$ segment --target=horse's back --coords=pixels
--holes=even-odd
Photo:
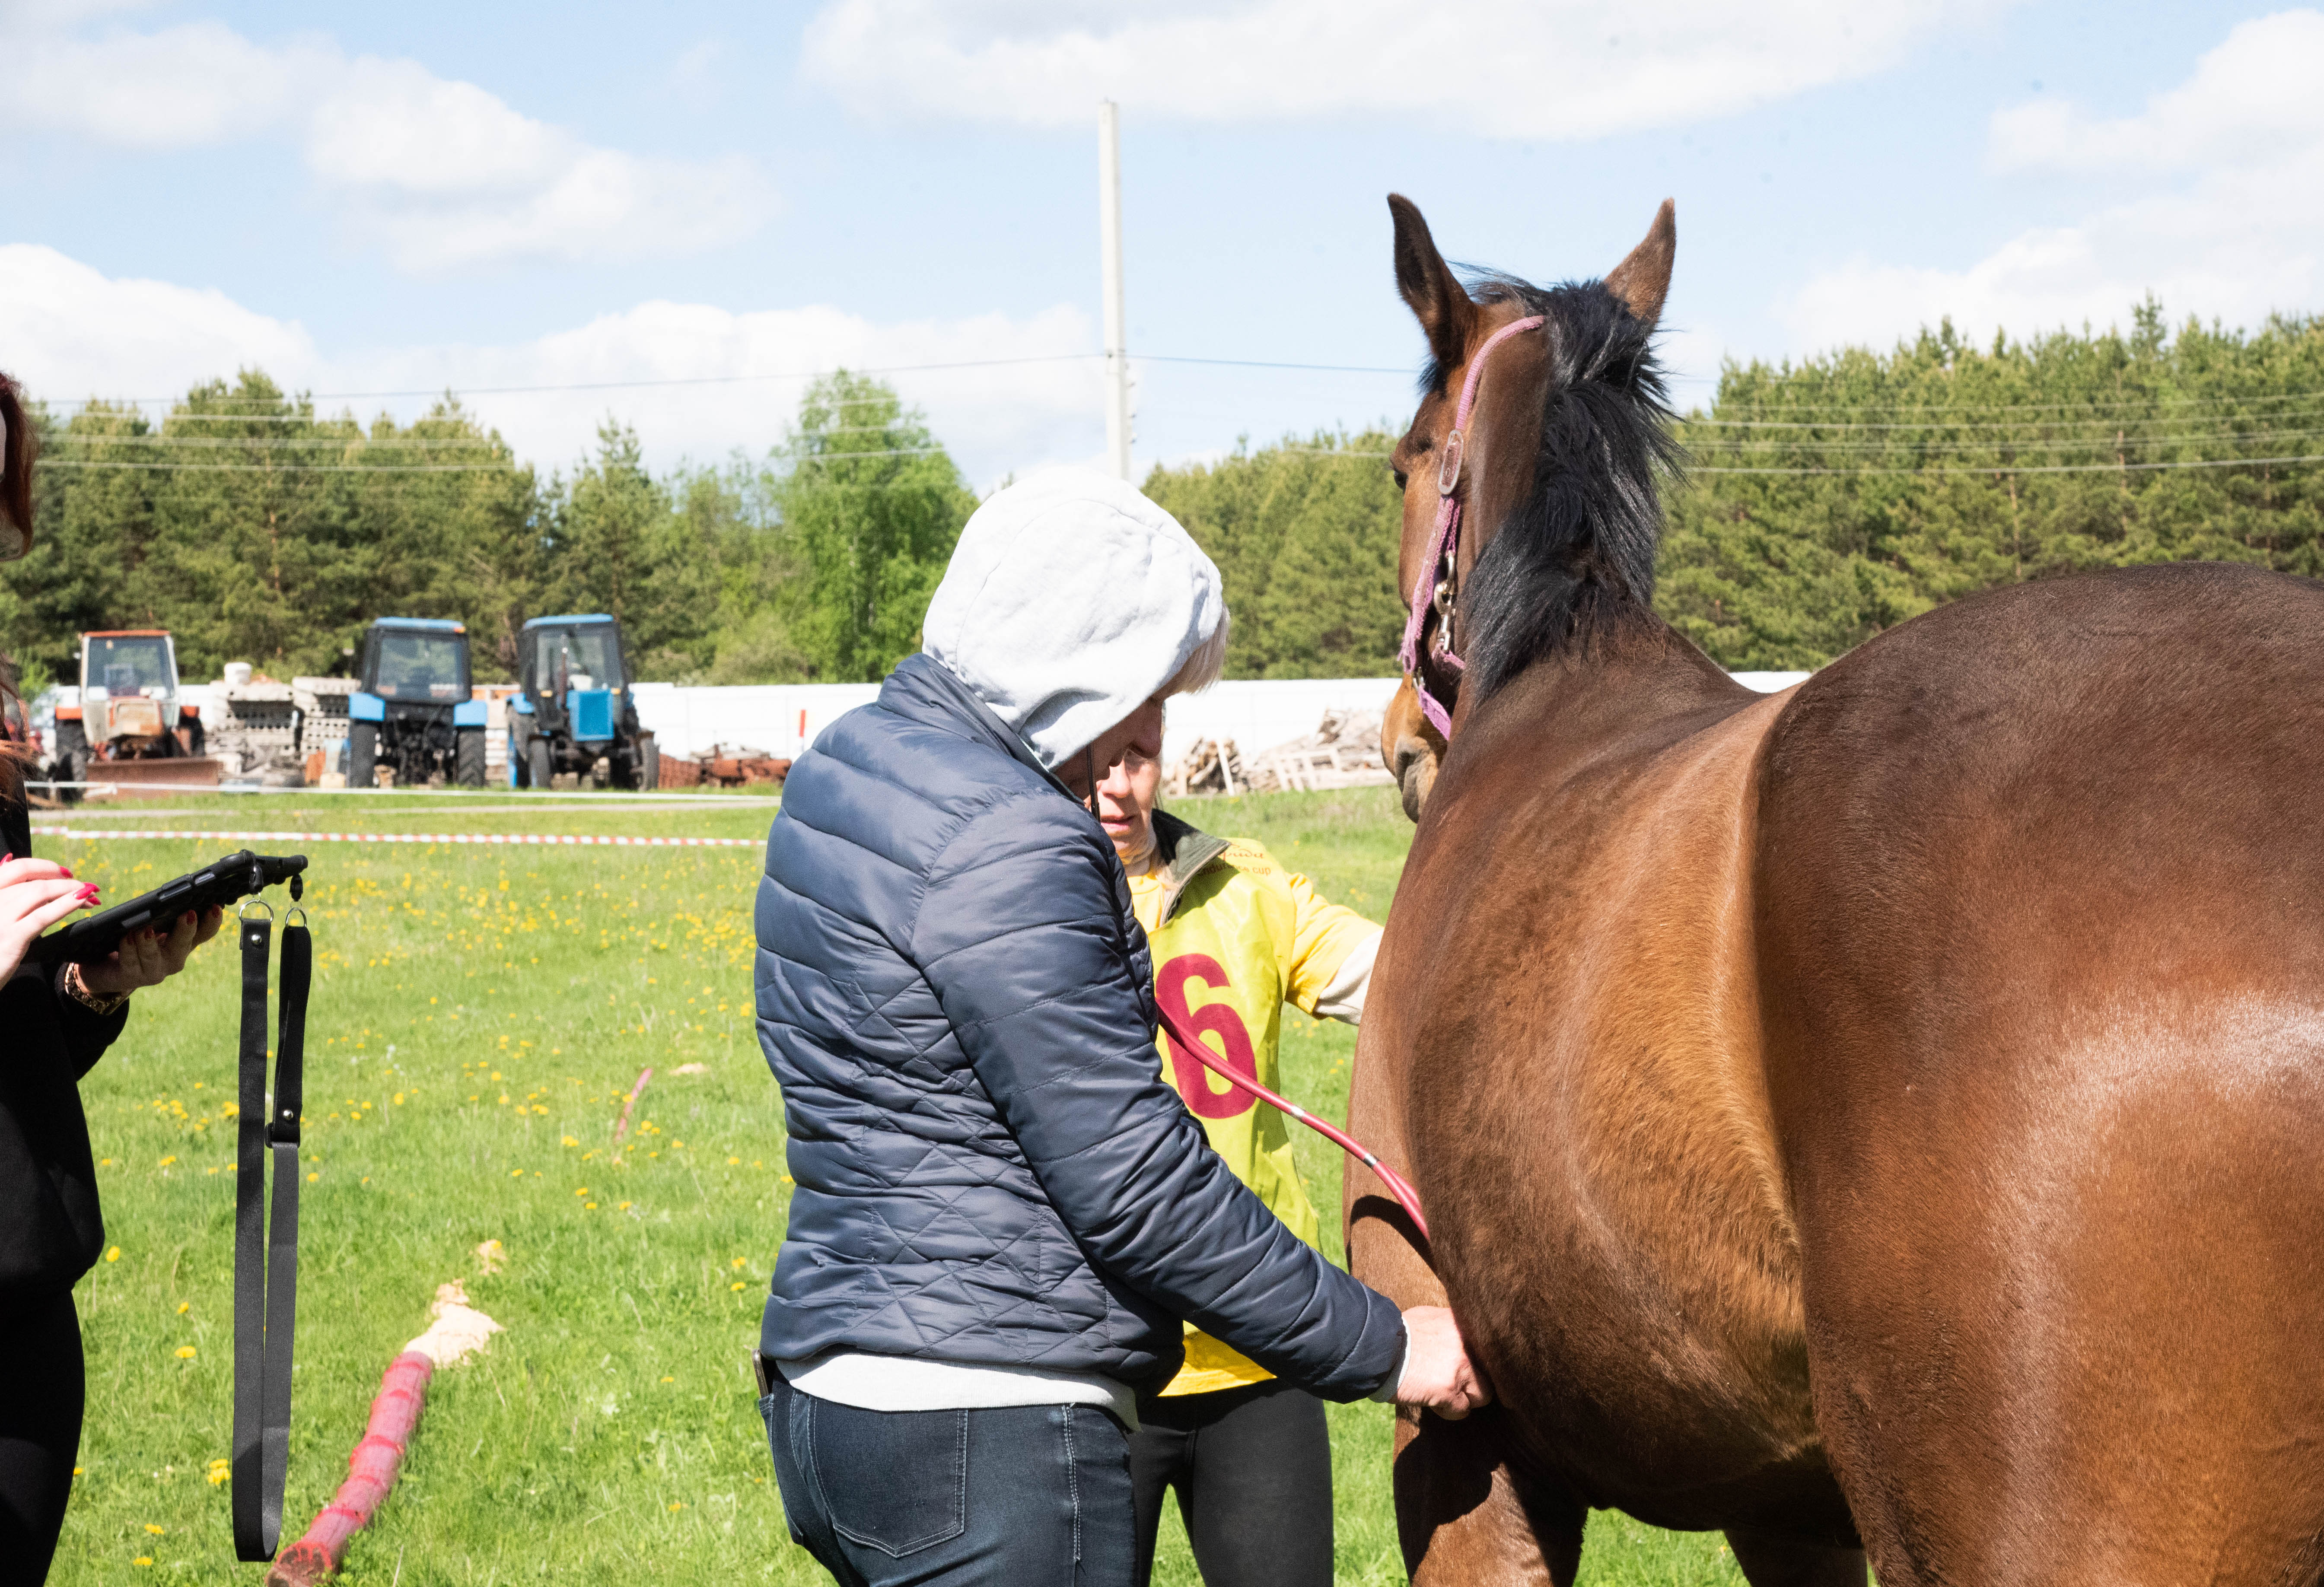
[[[1799,1232],[1817,1416],[1877,1558],[1913,1561],[1930,1579],[2313,1582],[2324,1561],[2324,831],[2310,812],[2324,774],[2324,586],[2246,569],[2181,566],[2037,584],[1958,604],[1899,628],[1811,679],[1775,724],[1761,761],[1754,889],[1771,1103]]]

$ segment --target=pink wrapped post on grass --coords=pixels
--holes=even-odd
[[[352,1536],[370,1522],[395,1481],[420,1413],[435,1362],[426,1354],[410,1350],[395,1357],[371,1407],[366,1430],[349,1457],[349,1475],[300,1539],[281,1550],[265,1578],[266,1587],[311,1587],[339,1569]]]

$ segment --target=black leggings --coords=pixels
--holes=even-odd
[[[1138,1547],[1136,1587],[1149,1587],[1164,1492],[1174,1489],[1205,1587],[1332,1587],[1333,1557],[1331,1459],[1325,1413],[1319,1399],[1276,1379],[1226,1391],[1141,1400],[1141,1429],[1130,1442]]]
[[[0,1325],[0,1587],[36,1587],[44,1581],[62,1527],[81,1427],[85,1387],[82,1343],[69,1291],[32,1307]]]

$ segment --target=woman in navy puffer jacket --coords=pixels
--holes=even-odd
[[[1158,756],[1163,697],[1216,678],[1227,629],[1217,570],[1173,519],[1119,480],[1068,471],[999,492],[965,528],[925,622],[926,649],[890,673],[877,702],[835,722],[790,770],[757,900],[757,1013],[762,1042],[784,1097],[796,1189],[761,1331],[770,1392],[761,1405],[793,1532],[843,1583],[1128,1582],[1133,1568],[1126,1435],[1139,1391],[1170,1378],[1186,1318],[1287,1380],[1334,1399],[1374,1396],[1461,1416],[1486,1397],[1441,1308],[1398,1312],[1300,1241],[1231,1176],[1157,1071],[1148,954],[1113,846],[1081,800],[1127,746]]]

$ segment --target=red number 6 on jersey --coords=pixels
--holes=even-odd
[[[1176,1022],[1199,1038],[1207,1035],[1217,1037],[1227,1068],[1256,1081],[1255,1056],[1247,1029],[1237,1012],[1225,1002],[1213,1002],[1194,1010],[1188,1007],[1186,982],[1195,979],[1209,988],[1223,990],[1231,984],[1222,966],[1208,955],[1189,954],[1170,960],[1157,975],[1156,1000]],[[1255,1106],[1255,1098],[1239,1088],[1213,1092],[1212,1074],[1173,1037],[1168,1038],[1176,1087],[1189,1109],[1201,1118],[1223,1119],[1238,1115]]]

